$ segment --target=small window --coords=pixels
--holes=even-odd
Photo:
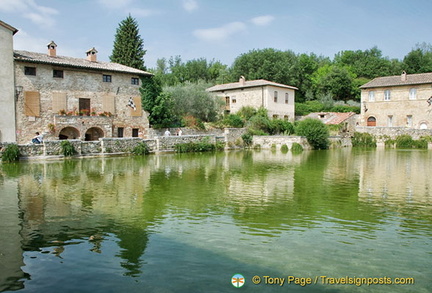
[[[412,115],[407,115],[407,127],[412,127],[413,126]]]
[[[275,114],[271,117],[273,117],[273,119],[278,119],[278,115]]]
[[[384,101],[390,101],[391,97],[390,92],[390,90],[385,90],[384,93]]]
[[[394,116],[390,115],[388,117],[388,127],[392,127],[393,125],[393,117]]]
[[[416,95],[417,91],[415,88],[411,88],[409,92],[409,98],[410,100],[414,100],[416,99]]]
[[[63,78],[64,74],[63,76],[63,70],[55,70],[54,68],[53,73],[53,77],[56,78]]]
[[[278,92],[276,91],[274,91],[274,102],[277,103],[278,99]]]
[[[369,94],[369,101],[373,102],[374,100],[375,102],[375,92],[374,91],[370,91]]]
[[[138,137],[138,135],[139,129],[137,128],[133,128],[132,131],[132,137]]]
[[[112,76],[110,75],[103,75],[103,82],[112,82]]]
[[[289,94],[287,93],[285,93],[285,104],[288,104],[289,102]]]
[[[24,69],[25,76],[26,75],[31,75],[35,76],[36,74],[36,67],[29,67],[25,66]]]
[[[134,85],[139,85],[139,78],[133,77],[131,79],[131,84]]]
[[[236,98],[232,98],[232,103],[235,104],[236,102]]]
[[[289,120],[289,116],[288,115],[284,115],[284,120],[288,121]]]
[[[119,138],[124,136],[124,128],[122,127],[118,127],[117,136],[118,138],[119,136]]]

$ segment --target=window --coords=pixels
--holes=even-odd
[[[393,116],[391,115],[389,115],[388,118],[387,122],[388,120],[388,127],[392,127],[393,125]]]
[[[90,99],[86,98],[79,98],[79,112],[83,113],[85,115],[89,115],[90,111]]]
[[[236,102],[236,98],[232,98],[232,103],[235,104]]]
[[[407,115],[407,127],[412,127],[412,115]]]
[[[24,69],[24,74],[27,75],[31,75],[35,76],[36,74],[36,67],[29,67],[25,66]]]
[[[56,78],[63,78],[63,70],[55,70],[54,68],[53,73],[53,77]]]
[[[24,107],[25,115],[28,116],[35,117],[39,117],[40,115],[40,96],[39,92],[33,91],[25,91],[24,94]]]
[[[278,119],[278,115],[275,114],[271,117],[273,117],[273,119]]]
[[[119,138],[124,136],[124,128],[122,127],[118,127],[117,133],[117,137],[119,137]]]
[[[288,121],[289,120],[289,116],[288,115],[284,115],[284,120]]]
[[[285,104],[288,104],[289,102],[289,94],[287,93],[285,93]]]
[[[112,82],[112,76],[110,75],[103,75],[103,82]]]
[[[277,103],[278,99],[278,92],[276,91],[274,91],[274,102]]]
[[[409,92],[409,99],[411,100],[415,100],[416,98],[416,94],[417,90],[415,88],[411,88]]]
[[[132,131],[132,137],[138,137],[138,135],[139,129],[135,128],[133,128]]]
[[[375,92],[374,91],[370,91],[369,94],[369,101],[373,102],[374,100],[375,102]]]
[[[134,85],[139,85],[139,78],[133,77],[131,79],[131,84]]]
[[[390,94],[390,90],[385,90],[384,93],[384,101],[390,101],[391,97]]]

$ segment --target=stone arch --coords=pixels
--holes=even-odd
[[[376,118],[374,116],[370,116],[369,118],[368,116],[367,122],[367,126],[376,126]]]
[[[104,133],[102,129],[98,127],[92,127],[88,129],[85,134],[85,141],[94,141],[99,139],[100,138],[104,137]]]
[[[78,139],[80,138],[80,134],[79,130],[73,127],[67,126],[69,127],[62,128],[59,133],[59,138],[60,140],[71,139]]]
[[[427,121],[422,121],[421,123],[420,121],[419,128],[420,129],[428,129],[428,125]]]

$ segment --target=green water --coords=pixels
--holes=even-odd
[[[305,152],[298,155],[271,151],[181,155],[173,154],[137,157],[83,159],[60,161],[28,162],[0,165],[0,291],[45,292],[204,292],[284,292],[432,292],[432,151],[368,150],[337,150]],[[414,278],[414,285],[347,285],[323,283],[324,277],[331,278],[380,278],[388,282],[388,278]],[[305,286],[287,283],[287,276],[312,279],[312,283]],[[242,273],[246,281],[241,289],[231,285],[231,276]],[[284,285],[265,284],[265,276],[284,278]],[[254,285],[251,278],[256,275],[262,279],[260,284]]]

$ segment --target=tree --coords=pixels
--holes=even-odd
[[[327,149],[329,145],[329,131],[326,125],[321,121],[317,119],[307,118],[297,123],[295,130],[295,134],[306,137],[310,145],[315,149]]]
[[[143,40],[139,34],[139,30],[137,21],[129,15],[127,18],[120,22],[119,26],[116,32],[112,54],[109,58],[111,62],[119,63],[128,66],[141,70],[145,70],[144,62],[143,58],[146,52],[143,48]]]
[[[403,61],[405,71],[410,74],[432,72],[432,46],[429,44],[423,43],[421,44],[417,44],[415,48],[410,52],[405,57]]]
[[[163,93],[160,81],[157,77],[153,76],[146,76],[141,79],[142,83],[140,90],[141,92],[143,109],[149,113],[149,120],[150,124],[157,128],[164,127],[168,127],[172,125],[175,121],[177,117],[174,115],[172,98],[169,93]]]

